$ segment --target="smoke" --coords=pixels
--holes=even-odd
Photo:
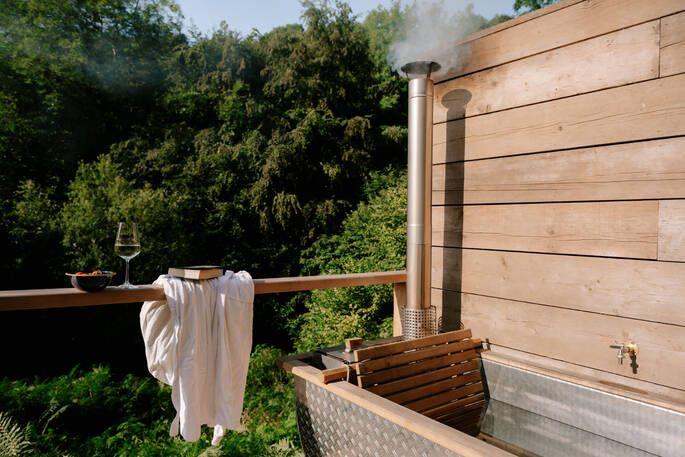
[[[459,70],[468,58],[468,52],[463,49],[458,49],[455,44],[470,34],[485,27],[487,23],[486,19],[473,12],[473,4],[458,0],[416,0],[406,9],[403,21],[395,32],[395,38],[389,49],[388,62],[396,71],[401,72],[400,67],[408,62],[419,61],[436,61],[443,67],[435,75]]]

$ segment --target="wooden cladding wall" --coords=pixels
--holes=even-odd
[[[434,112],[432,273],[433,304],[458,317],[475,336],[487,340],[495,347],[617,377],[631,384],[685,401],[685,0],[567,0],[480,33],[457,45],[468,58],[461,69],[436,85]],[[619,365],[612,344],[632,340],[639,346],[636,371],[629,361]]]

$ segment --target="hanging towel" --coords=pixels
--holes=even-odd
[[[252,328],[254,287],[251,276],[246,272],[227,271],[224,276],[210,280],[193,281],[162,275],[153,283],[164,288],[166,300],[145,302],[140,312],[140,323],[145,346],[148,369],[155,378],[172,387],[172,402],[177,413],[170,428],[170,436],[181,435],[186,441],[197,441],[203,424],[214,427],[212,445],[218,444],[227,429],[239,430],[252,340]]]

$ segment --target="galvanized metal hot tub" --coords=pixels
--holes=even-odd
[[[345,381],[323,383],[324,369],[346,366],[339,358],[340,348],[329,350],[296,356],[284,362],[283,367],[295,376],[298,424],[303,448],[307,456],[492,456],[518,455],[527,456],[621,456],[636,457],[657,456],[674,457],[685,455],[685,414],[569,381],[563,378],[527,370],[503,357],[482,353],[481,371],[485,381],[488,405],[482,416],[478,438],[445,425]]]

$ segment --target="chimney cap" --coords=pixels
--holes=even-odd
[[[441,65],[436,62],[432,61],[413,61],[415,62],[410,62],[402,66],[401,69],[406,75],[410,79],[425,77],[430,79],[431,73],[435,72],[441,69]]]

